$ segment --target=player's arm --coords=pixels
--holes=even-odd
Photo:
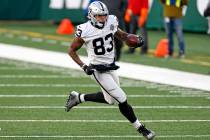
[[[74,60],[81,68],[84,64],[77,53],[77,49],[78,51],[82,46],[84,44],[84,40],[83,39],[79,37],[75,37],[69,49],[68,53],[73,60]]]
[[[125,32],[119,28],[118,29],[116,33],[115,32],[115,37],[116,37],[121,40],[124,41],[128,40],[127,39],[128,33]]]
[[[68,53],[75,62],[84,70],[87,75],[89,75],[93,74],[94,70],[89,67],[83,62],[82,61],[77,53],[77,49],[78,51],[82,46],[84,44],[84,40],[83,39],[79,37],[75,37],[69,49],[69,52]]]
[[[126,44],[131,47],[136,47],[134,48],[138,47],[141,47],[144,43],[144,39],[140,36],[132,34],[127,33],[122,30],[119,28],[118,29],[116,33],[115,32],[115,37],[116,37],[121,40],[124,41],[125,41]]]

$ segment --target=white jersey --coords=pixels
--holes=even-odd
[[[81,37],[85,42],[83,46],[84,47],[86,48],[89,60],[90,60],[90,63],[95,65],[100,64],[110,64],[114,62],[115,53],[114,35],[118,28],[118,22],[117,17],[113,15],[109,15],[107,19],[107,21],[104,27],[105,28],[99,29],[97,28],[92,25],[90,21],[87,22],[83,24],[81,24],[77,26],[76,35],[77,37]]]

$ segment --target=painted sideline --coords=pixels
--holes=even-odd
[[[132,79],[141,80],[158,83],[177,86],[188,88],[191,88],[203,90],[210,91],[210,85],[209,87],[210,80],[210,76],[205,75],[186,72],[185,72],[174,70],[164,68],[160,68],[151,66],[146,66],[138,64],[133,64],[129,63],[119,62],[118,65],[122,68],[118,70],[118,72],[119,76]],[[70,59],[67,53],[56,52],[31,48],[21,47],[23,46],[9,45],[0,43],[0,57],[30,62],[35,63],[55,66],[69,68],[78,70],[82,69]],[[88,64],[88,60],[87,57],[82,57],[81,55],[81,58],[84,62]]]

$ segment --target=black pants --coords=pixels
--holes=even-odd
[[[123,44],[123,42],[115,37],[114,39],[115,45],[115,60],[118,61],[119,61],[121,55],[121,51]]]

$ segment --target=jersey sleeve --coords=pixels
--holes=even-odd
[[[77,25],[79,26],[76,26],[75,37],[82,37],[83,31],[84,33],[83,29],[81,25]]]
[[[87,32],[86,34],[87,30],[86,27],[87,29],[86,25],[87,26],[86,24],[81,24],[77,26],[76,27],[75,36],[78,37],[85,38],[87,35],[86,36]]]
[[[111,18],[112,23],[114,26],[113,32],[114,31],[115,33],[118,29],[119,23],[118,18],[114,15],[110,15],[110,20]]]
[[[81,24],[77,26],[76,27],[75,36],[78,37],[82,38],[84,41],[88,41],[89,35],[89,28],[90,28],[87,23],[83,23],[85,24]]]

